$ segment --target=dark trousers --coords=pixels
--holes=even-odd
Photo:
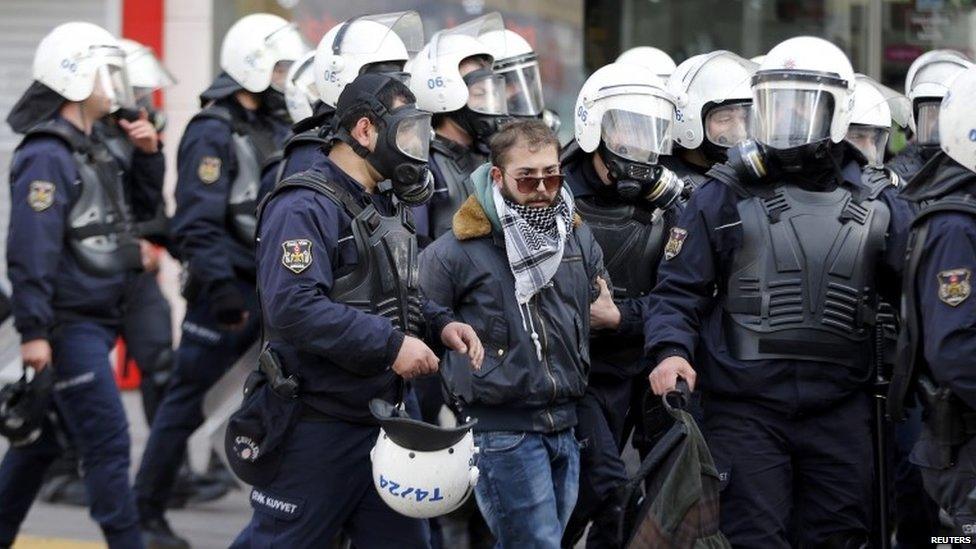
[[[72,445],[79,451],[89,501],[90,515],[100,526],[110,548],[138,548],[142,546],[135,501],[129,484],[130,442],[126,417],[109,361],[109,354],[114,344],[117,330],[91,322],[73,322],[59,326],[52,338],[53,360],[56,382],[53,400]],[[0,465],[0,546],[12,543],[41,485],[46,469],[62,450],[52,428],[47,428],[39,440],[30,445],[9,449]]]
[[[976,545],[976,437],[972,437],[955,451],[955,459],[943,467],[920,466],[925,489],[938,504],[943,509],[949,514],[953,523],[953,535],[970,538],[970,543],[961,545]],[[917,454],[923,445],[931,445],[931,434],[928,432],[922,435],[923,441],[915,448]],[[940,535],[934,531],[932,535]],[[913,452],[913,459],[917,459]]]
[[[352,424],[340,421],[300,421],[284,443],[283,455],[277,474],[268,485],[252,490],[251,501],[254,512],[251,520],[230,547],[237,549],[277,547],[300,548],[324,548],[341,532],[348,536],[356,548],[366,549],[394,547],[401,548],[429,548],[429,533],[427,521],[410,518],[396,513],[381,500],[373,484],[370,454],[379,432],[379,427]]]
[[[173,484],[183,460],[188,438],[204,421],[202,403],[206,393],[235,362],[258,339],[260,318],[253,285],[238,282],[242,292],[246,297],[250,318],[243,329],[232,331],[220,329],[209,311],[210,302],[204,296],[190,306],[183,324],[183,335],[177,354],[175,370],[162,402],[157,410],[135,482],[135,488],[140,515],[144,519],[159,517],[163,515]]]
[[[823,411],[806,415],[792,415],[772,410],[752,402],[730,401],[707,398],[703,400],[706,437],[724,485],[721,494],[721,529],[734,547],[751,548],[830,547],[857,547],[859,541],[867,541],[870,523],[873,472],[872,419],[869,396],[857,393]]]
[[[128,354],[135,360],[142,375],[140,388],[147,424],[151,424],[171,375],[174,359],[170,304],[162,293],[154,272],[143,272],[138,275],[127,290],[122,332]]]

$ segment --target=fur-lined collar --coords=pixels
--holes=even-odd
[[[489,236],[491,232],[491,223],[484,210],[474,195],[470,195],[467,199],[453,216],[452,228],[457,240],[462,241]],[[574,228],[578,228],[582,223],[581,217],[574,211],[573,220]]]

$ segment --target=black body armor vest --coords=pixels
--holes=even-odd
[[[285,178],[284,175],[290,153],[297,147],[308,145],[315,145],[320,147],[323,152],[323,155],[327,155],[331,147],[331,143],[327,137],[328,135],[324,128],[315,128],[296,134],[289,138],[284,147],[283,150],[269,158],[268,164],[275,160],[279,161],[275,178],[275,184],[279,183]]]
[[[27,132],[27,137],[45,135],[59,138],[68,145],[72,152],[80,183],[80,191],[68,214],[68,246],[81,267],[92,276],[108,276],[141,268],[141,256],[137,233],[129,212],[123,181],[123,174],[117,161],[103,143],[80,137],[54,120],[36,126]]]
[[[218,105],[210,105],[199,112],[194,118],[214,118],[227,123],[232,129],[232,147],[236,162],[236,170],[227,196],[228,226],[236,239],[247,247],[253,245],[256,228],[256,215],[257,199],[260,186],[262,170],[267,159],[277,151],[272,128],[248,123],[235,117],[231,109]]]
[[[461,145],[448,140],[437,135],[431,143],[430,158],[431,169],[441,180],[430,203],[431,231],[434,239],[451,230],[454,214],[474,191],[468,178],[487,158]]]
[[[890,213],[886,205],[877,198],[883,187],[870,191],[864,184],[853,189],[841,185],[831,192],[810,192],[788,183],[763,187],[734,185],[741,199],[736,206],[742,223],[743,246],[735,252],[722,299],[724,330],[731,354],[739,360],[790,359],[830,362],[857,368],[869,363],[876,306],[875,267],[884,249]]]
[[[352,219],[352,232],[358,254],[358,264],[349,272],[336,277],[329,295],[331,300],[389,319],[394,327],[409,335],[421,335],[423,323],[420,301],[418,247],[415,228],[409,218],[410,210],[398,204],[394,215],[384,216],[372,205],[356,199],[349,192],[311,170],[290,177],[281,182],[262,204],[261,211],[269,199],[284,189],[296,187],[307,188],[323,194],[340,206]]]

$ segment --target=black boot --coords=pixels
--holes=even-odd
[[[168,523],[162,516],[157,518],[142,520],[140,524],[144,544],[147,549],[189,549],[190,545],[187,541],[179,537],[173,532]]]

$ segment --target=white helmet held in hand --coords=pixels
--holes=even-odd
[[[494,60],[491,49],[478,38],[491,31],[505,29],[500,14],[494,12],[454,27],[438,32],[411,62],[410,88],[417,98],[417,108],[433,113],[454,112],[467,105],[477,112],[500,115],[507,114],[507,108],[503,78],[485,78],[479,84],[478,97],[473,99],[468,88],[476,83],[466,81],[460,70],[460,63],[467,58],[480,57],[487,61],[489,71]]]
[[[368,69],[370,65],[377,65],[380,72],[401,72],[406,61],[423,46],[424,36],[423,26],[419,15],[415,10],[365,16],[351,19],[330,29],[319,43],[315,58],[315,82],[321,99],[328,105],[335,106],[342,91],[346,85]]]
[[[162,64],[150,48],[138,42],[124,38],[119,41],[125,54],[126,68],[129,82],[133,89],[137,100],[146,96],[157,90],[165,88],[176,83],[175,78]]]
[[[976,111],[973,106],[976,95],[976,67],[971,67],[955,76],[941,103],[939,114],[940,140],[941,149],[951,158],[969,170],[976,171]]]
[[[273,84],[272,80],[276,64],[293,62],[300,58],[308,49],[295,26],[279,16],[263,13],[259,13],[246,16],[237,21],[228,31],[223,40],[220,57],[220,68],[246,90],[255,93],[261,93]]]
[[[677,143],[687,149],[695,149],[701,146],[705,139],[716,146],[728,148],[749,137],[750,107],[752,101],[751,78],[756,69],[757,65],[731,52],[721,50],[690,58],[679,65],[670,77],[668,84],[669,89],[679,102],[677,111],[674,138]]]
[[[32,72],[34,80],[43,84],[69,101],[83,101],[91,96],[97,85],[112,103],[112,113],[120,107],[133,107],[135,103],[131,87],[128,82],[125,67],[125,55],[118,40],[102,27],[86,22],[69,22],[56,27],[42,39],[35,53]]]
[[[829,140],[835,144],[845,139],[850,121],[855,75],[849,59],[837,46],[823,39],[814,37],[795,37],[778,44],[768,53],[753,78],[754,109],[756,113],[755,139],[771,149],[792,149]]]
[[[614,63],[624,63],[641,66],[646,68],[659,77],[665,79],[669,78],[675,69],[676,65],[671,56],[662,50],[654,47],[646,46],[638,46],[627,50],[620,54]]]
[[[309,51],[291,66],[286,77],[284,93],[286,107],[292,122],[296,123],[313,115],[315,103],[319,100],[318,90],[315,85],[315,79],[313,73],[314,51]]]
[[[486,32],[479,39],[488,46],[494,59],[494,71],[504,77],[508,102],[508,114],[512,116],[525,117],[538,117],[544,111],[544,105],[540,67],[537,55],[531,46],[523,37],[511,30],[505,29]]]
[[[854,105],[852,111],[851,120],[846,139],[851,144],[863,155],[869,166],[880,167],[884,165],[884,157],[892,119],[888,101],[876,85],[874,80],[864,75],[857,75],[854,93]]]
[[[474,444],[472,431],[473,421],[454,428],[444,428],[409,418],[404,412],[386,401],[375,399],[370,402],[371,413],[380,421],[381,428],[376,443],[370,452],[374,485],[382,500],[396,512],[414,518],[431,518],[447,514],[459,508],[472,493],[479,475],[474,459],[479,450]]]
[[[939,105],[955,77],[974,65],[962,54],[953,50],[934,50],[921,55],[912,63],[906,76],[906,94],[912,106],[911,128],[916,135],[916,142],[920,145],[936,146],[939,142]]]

